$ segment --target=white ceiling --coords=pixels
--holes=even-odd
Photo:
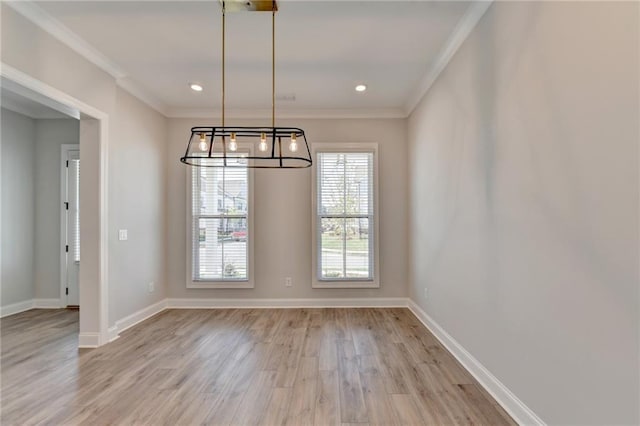
[[[278,102],[278,110],[307,109],[371,110],[376,109],[405,110],[424,79],[442,60],[442,52],[448,48],[471,3],[461,1],[280,1],[276,21],[276,54],[277,94],[295,96],[295,102]],[[39,1],[36,5],[81,38],[119,70],[122,86],[155,101],[162,109],[169,110],[220,108],[221,29],[219,1]],[[237,13],[227,15],[227,109],[265,109],[270,107],[270,13]],[[206,91],[197,94],[187,87],[190,81],[202,82]],[[354,85],[363,82],[370,88],[364,93],[354,92]]]

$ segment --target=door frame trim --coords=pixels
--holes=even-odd
[[[66,239],[68,231],[68,224],[66,219],[68,214],[64,205],[67,201],[67,186],[68,168],[65,172],[67,158],[69,151],[80,150],[80,144],[61,144],[61,150],[60,173],[60,207],[61,211],[60,220],[60,307],[65,309],[68,305],[68,296],[65,291],[67,284],[67,253],[62,249],[66,244]]]
[[[50,99],[71,109],[77,111],[77,115],[80,119],[80,146],[84,145],[82,133],[83,124],[95,128],[95,138],[86,139],[84,143],[96,144],[99,166],[97,187],[90,190],[97,191],[99,219],[99,229],[92,229],[91,238],[97,249],[97,282],[79,280],[80,298],[90,302],[80,314],[80,324],[79,347],[97,347],[108,343],[108,297],[109,293],[108,288],[109,253],[108,240],[108,169],[109,115],[101,110],[94,107],[20,70],[0,61],[0,75],[14,84],[36,93],[45,99]],[[81,199],[86,195],[81,188]],[[83,239],[89,238],[85,233]],[[87,296],[82,296],[85,291]]]

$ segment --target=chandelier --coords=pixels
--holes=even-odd
[[[200,126],[192,128],[185,154],[179,159],[182,163],[193,166],[206,167],[266,168],[306,168],[312,165],[311,153],[303,130],[295,127],[276,127],[275,122],[275,16],[277,9],[276,0],[227,1],[221,0],[222,6],[222,73],[221,126]],[[272,83],[271,127],[234,127],[225,125],[225,17],[228,6],[230,12],[239,11],[270,11],[272,15]]]

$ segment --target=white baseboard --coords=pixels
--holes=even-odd
[[[120,333],[149,318],[161,312],[167,308],[167,299],[160,300],[161,301],[140,310],[128,316],[117,321],[114,327],[109,328],[109,342],[116,340],[119,336]]]
[[[295,299],[217,299],[219,298],[203,299],[173,298],[167,299],[167,308],[184,309],[203,309],[226,308],[306,308],[369,307],[407,307],[407,298],[351,298]]]
[[[413,301],[408,299],[408,307],[411,311],[444,346],[505,410],[519,425],[546,425],[543,421],[503,384],[471,354],[436,322]]]
[[[24,301],[9,305],[3,306],[0,309],[0,318],[26,311],[32,309],[58,309],[62,307],[60,299],[32,299]]]
[[[407,307],[464,367],[509,414],[520,425],[545,425],[543,421],[435,321],[414,302],[407,298],[334,298],[312,299],[237,299],[167,298],[117,321],[115,326],[108,329],[109,342],[116,340],[120,333],[149,318],[167,309],[205,309],[228,308],[323,308],[396,307]],[[35,308],[60,308],[60,299],[35,299],[0,307],[0,318]],[[97,348],[100,344],[100,333],[79,333],[79,348]]]
[[[212,299],[165,299],[117,321],[115,326],[108,328],[109,343],[119,338],[120,333],[153,316],[169,308],[178,309],[205,309],[228,308],[295,308],[348,307],[407,307],[407,298],[401,298],[328,299]]]
[[[109,343],[116,340],[120,337],[118,333],[118,329],[117,325],[109,328],[108,329],[108,341]]]
[[[79,339],[78,348],[96,348],[100,346],[100,333],[79,333]]]
[[[61,299],[34,299],[33,302],[33,307],[39,309],[58,309],[63,307],[61,301]]]
[[[0,307],[0,318],[26,311],[34,308],[34,299],[28,300]]]

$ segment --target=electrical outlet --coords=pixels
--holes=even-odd
[[[150,282],[148,285],[148,292],[150,293],[154,292],[155,288],[155,284],[154,282]]]
[[[288,287],[292,287],[292,278],[290,277],[286,277],[285,280],[285,286]]]
[[[124,241],[128,240],[128,232],[126,229],[123,229],[119,230],[119,239],[120,241]]]

